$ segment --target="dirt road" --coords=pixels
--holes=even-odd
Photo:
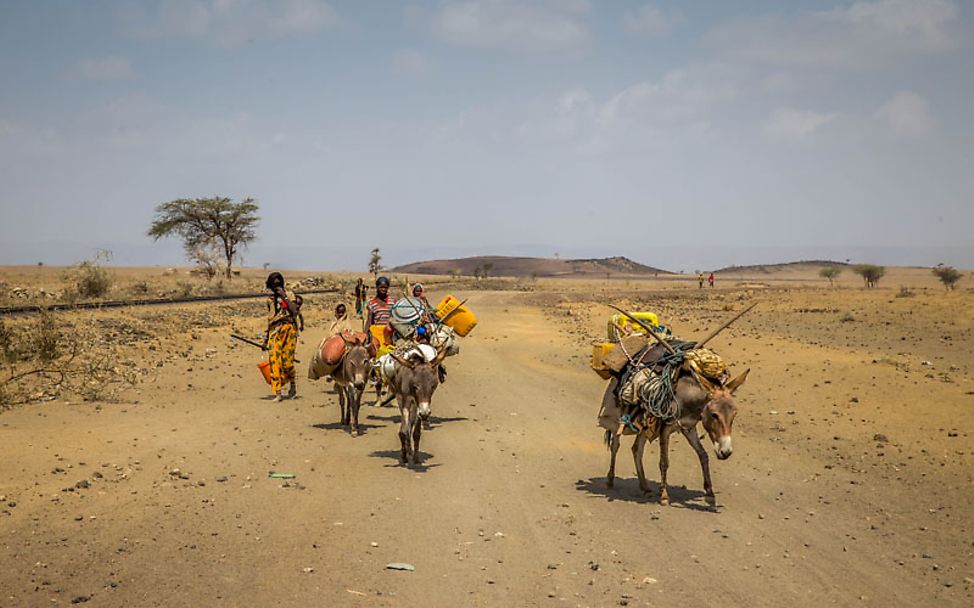
[[[0,511],[0,606],[188,606],[715,606],[822,606],[971,605],[974,601],[974,524],[970,450],[972,396],[958,404],[966,413],[924,415],[895,401],[929,400],[934,390],[957,402],[958,387],[912,384],[894,367],[863,366],[861,355],[739,333],[717,348],[730,361],[749,361],[755,372],[740,393],[732,459],[713,463],[717,508],[704,502],[696,457],[682,440],[672,443],[671,507],[661,507],[637,489],[627,441],[621,453],[616,488],[604,488],[608,457],[595,421],[603,384],[587,367],[576,336],[565,331],[516,293],[475,293],[470,301],[482,324],[447,364],[450,377],[433,398],[434,427],[422,437],[423,466],[413,469],[398,465],[397,408],[362,408],[366,434],[354,439],[337,426],[337,398],[325,383],[300,382],[301,398],[277,404],[259,398],[267,393],[254,368],[255,351],[229,347],[221,331],[204,332],[195,350],[213,349],[197,362],[168,367],[140,389],[137,404],[105,405],[55,403],[27,406],[0,415]],[[839,377],[864,403],[852,414],[845,394],[819,377],[826,357],[829,377]],[[647,473],[658,480],[654,445],[646,451]],[[306,362],[316,338],[311,331],[298,350]],[[800,383],[782,382],[792,367],[804,370]],[[386,570],[391,561],[413,564],[413,572]],[[296,474],[291,481],[267,478],[268,470]],[[873,439],[880,416],[888,438]]]

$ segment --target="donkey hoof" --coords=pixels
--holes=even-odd
[[[660,505],[665,506],[669,506],[670,502],[668,495],[661,495],[660,498]]]
[[[609,478],[606,480],[606,484],[607,488],[613,488],[614,486],[614,478]]]

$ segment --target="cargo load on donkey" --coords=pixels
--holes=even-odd
[[[602,377],[609,380],[599,413],[598,424],[605,429],[605,438],[612,454],[606,484],[613,486],[616,453],[623,433],[636,435],[633,454],[641,490],[648,492],[642,465],[642,454],[645,443],[660,438],[661,503],[667,503],[666,472],[668,465],[668,437],[678,430],[696,451],[703,471],[705,492],[709,499],[713,494],[707,456],[695,429],[701,421],[720,460],[731,456],[731,430],[736,411],[733,393],[746,380],[749,370],[732,380],[723,359],[704,345],[731,323],[753,307],[753,305],[721,326],[700,342],[661,337],[658,323],[654,326],[613,306],[636,324],[645,333],[619,331],[620,339],[605,346],[597,344],[593,353],[592,368]],[[610,332],[618,325],[610,322]]]
[[[445,356],[456,356],[459,352],[459,337],[466,337],[478,323],[477,316],[452,295],[445,296],[434,309],[423,296],[414,290],[414,296],[401,298],[391,307],[389,324],[381,334],[380,345],[373,375],[379,404],[387,403],[388,399],[382,400],[383,387],[391,380],[391,373],[395,368],[393,353],[402,354],[418,346],[433,346],[432,353],[443,351]],[[446,368],[440,363],[437,368],[440,382],[445,382]]]

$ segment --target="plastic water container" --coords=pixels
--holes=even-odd
[[[477,324],[478,320],[472,311],[451,295],[447,295],[437,306],[435,311],[438,318],[445,319],[444,323],[454,329],[457,335],[463,337],[467,336]]]
[[[618,340],[622,337],[615,325],[625,328],[630,329],[635,333],[645,333],[645,330],[624,314],[619,313],[612,316],[607,324],[607,337],[611,340]],[[658,331],[662,331],[657,314],[652,312],[644,311],[637,311],[629,313],[635,318]]]
[[[590,366],[601,378],[606,379],[611,378],[611,372],[604,364],[603,359],[616,344],[612,342],[593,342],[593,348]]]
[[[258,367],[263,377],[269,386],[272,382],[270,368],[270,359],[264,360],[258,363]]]

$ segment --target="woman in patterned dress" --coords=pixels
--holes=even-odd
[[[296,389],[294,361],[298,332],[303,330],[303,319],[298,309],[295,294],[286,291],[284,277],[279,272],[273,272],[267,278],[265,285],[271,293],[267,300],[268,322],[264,345],[269,352],[271,380],[271,387],[277,401],[283,400],[282,390],[285,383],[290,383],[287,398],[296,397]]]

